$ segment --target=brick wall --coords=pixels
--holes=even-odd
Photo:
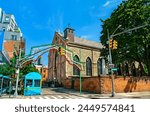
[[[116,93],[129,92],[135,92],[146,91],[150,91],[150,77],[125,77],[127,78],[121,77],[115,77],[114,82],[115,91]],[[83,77],[82,80],[82,89],[83,91],[87,91],[97,93],[111,93],[111,89],[112,87],[111,82],[112,82],[110,77],[106,76],[108,77]],[[64,85],[67,88],[73,88],[77,90],[81,89],[80,88],[80,79],[76,77],[72,77],[72,79],[66,79]]]
[[[4,44],[4,48],[7,53],[8,53],[9,58],[13,58],[13,52],[15,51],[15,47],[16,45],[16,49],[19,54],[19,48],[21,48],[25,50],[25,43],[26,42],[22,41],[17,40],[19,41],[11,40],[7,40],[9,41],[5,41]]]

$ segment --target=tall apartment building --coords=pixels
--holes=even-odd
[[[0,33],[4,35],[2,36],[0,36],[0,40],[1,44],[0,42],[1,47],[0,52],[1,53],[0,56],[0,61],[1,63],[4,59],[8,59],[6,60],[13,58],[14,54],[13,54],[14,52],[19,53],[19,52],[20,47],[25,53],[25,41],[22,35],[22,33],[15,20],[15,18],[13,14],[11,14],[5,13],[0,7]]]

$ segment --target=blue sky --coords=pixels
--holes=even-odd
[[[14,14],[17,23],[19,27],[20,27],[24,37],[26,40],[26,53],[28,54],[30,50],[31,47],[34,46],[44,44],[51,43],[54,35],[54,32],[57,31],[63,32],[63,31],[67,26],[69,22],[71,26],[71,27],[75,29],[75,35],[78,36],[91,40],[99,42],[100,33],[101,29],[101,25],[100,18],[105,19],[109,17],[112,12],[122,1],[123,0],[0,0],[0,7],[7,13]],[[45,63],[48,61],[44,61]]]

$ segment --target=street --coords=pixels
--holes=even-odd
[[[11,99],[150,99],[150,92],[146,91],[148,92],[140,92],[124,93],[116,93],[114,97],[111,97],[111,94],[98,94],[86,92],[82,92],[80,95],[80,92],[75,90],[70,89],[66,89],[62,87],[58,87],[60,88],[42,88],[42,92],[41,95],[30,96],[26,96],[20,95],[16,97],[18,98],[15,98],[12,94],[10,98]],[[0,99],[9,99],[9,95],[2,95],[2,97],[0,97]]]
[[[24,96],[21,98],[26,99],[83,99],[85,98],[79,95],[79,94],[74,92],[70,93],[70,92],[66,90],[68,89],[61,88],[43,88],[42,91],[41,95],[33,96]]]

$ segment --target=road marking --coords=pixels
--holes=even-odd
[[[72,98],[65,96],[64,100],[65,99],[72,99]]]
[[[45,96],[43,97],[46,99],[51,99],[49,97]]]
[[[58,99],[58,98],[54,96],[50,96],[54,99]]]
[[[68,96],[72,98],[70,99],[77,99],[77,97],[75,96]]]
[[[60,96],[56,96],[61,99],[65,97]]]
[[[39,97],[39,99],[43,99],[45,98]]]

